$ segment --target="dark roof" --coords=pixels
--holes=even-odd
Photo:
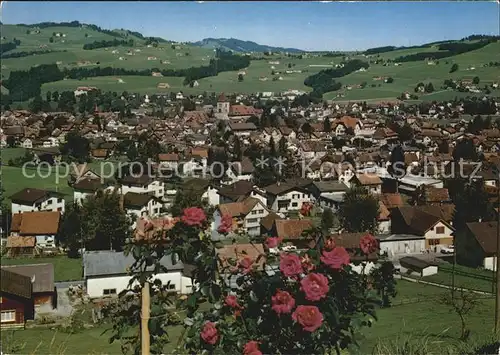
[[[401,258],[399,261],[401,265],[402,266],[406,268],[412,269],[416,269],[421,270],[433,265],[433,264],[415,257],[409,256],[408,256]]]
[[[446,220],[445,220],[440,216],[426,212],[420,208],[412,206],[404,206],[393,209],[399,212],[403,220],[406,225],[410,230],[409,231],[418,235],[422,235],[426,233],[426,232],[440,221],[448,225],[449,228],[453,229]]]
[[[485,254],[493,255],[496,254],[497,230],[497,222],[496,221],[492,222],[477,222],[467,223],[467,227],[476,239],[480,246],[483,250]]]
[[[134,185],[138,185],[143,186],[141,185],[146,185],[152,182],[153,179],[149,176],[145,174],[146,175],[136,176],[128,175],[121,179],[121,183],[127,185],[127,184]]]
[[[280,182],[264,187],[265,191],[273,195],[277,195],[296,189],[301,191],[305,189],[309,185],[310,185],[312,181],[307,179],[290,179],[284,182]]]
[[[83,191],[89,191],[94,192],[106,186],[104,185],[106,184],[101,183],[100,179],[90,179],[86,178],[79,181],[73,185],[73,189]]]
[[[317,181],[313,182],[313,184],[321,193],[326,192],[345,192],[349,189],[348,188],[345,184],[341,182],[331,181]]]
[[[135,260],[132,254],[125,256],[123,252],[105,251],[91,251],[83,254],[83,258],[84,278],[95,276],[101,276],[127,274],[130,267],[134,264]],[[166,255],[160,260],[160,264],[167,268],[167,270],[183,270],[184,266],[180,261],[175,264],[172,263],[172,259],[170,255]],[[154,266],[151,266],[147,269],[151,272],[154,268]]]
[[[19,203],[24,204],[26,203],[33,204],[38,201],[55,196],[63,195],[55,192],[33,188],[26,188],[10,196],[11,201],[15,203]]]
[[[54,268],[53,264],[46,263],[44,264],[18,265],[2,266],[2,269],[7,269],[7,271],[26,276],[33,280],[33,286],[32,293],[47,292],[54,292]]]
[[[245,131],[250,130],[254,131],[258,129],[257,128],[254,123],[250,122],[244,122],[240,123],[236,122],[230,122],[229,124],[229,128],[233,131]]]
[[[129,192],[124,195],[124,207],[138,207],[140,208],[148,204],[148,203],[151,199],[155,199],[153,195],[137,193],[131,192]]]
[[[235,202],[239,197],[249,195],[253,189],[253,183],[247,181],[241,180],[243,181],[238,181],[230,185],[222,187],[218,190],[218,194],[225,197],[229,198]]]
[[[270,212],[266,217],[262,218],[260,224],[268,231],[272,229],[273,225],[276,220],[282,219],[280,216],[273,212]]]
[[[0,271],[1,281],[1,292],[7,293],[28,299],[31,299],[32,295],[32,289],[31,278],[11,271],[8,271],[2,268]]]

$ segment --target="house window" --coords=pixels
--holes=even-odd
[[[248,218],[247,223],[257,223],[258,221],[258,219],[256,218],[251,218],[253,219],[249,219]]]
[[[292,207],[297,207],[298,205],[298,203],[297,202],[293,202],[292,205]]]
[[[436,228],[436,234],[444,234],[445,232],[445,227],[443,226],[439,226],[437,227]]]
[[[103,295],[113,295],[117,293],[116,290],[117,289],[104,289],[103,291]]]
[[[168,286],[168,290],[175,290],[176,289],[176,285],[174,284],[169,284]]]
[[[429,241],[429,245],[435,246],[433,245],[439,245],[440,243],[440,239],[430,239]]]
[[[14,310],[11,310],[7,311],[2,311],[1,314],[1,319],[0,317],[1,323],[9,322],[12,322],[16,320],[16,311]]]
[[[60,207],[56,209],[58,210],[57,211],[61,212],[62,210],[62,208]]]
[[[253,215],[257,214],[257,212],[259,212],[255,210],[250,213]]]
[[[57,201],[58,203],[62,203],[63,201],[63,199],[62,198],[58,198]]]
[[[53,201],[52,200],[48,200],[47,203],[47,205],[51,205]]]

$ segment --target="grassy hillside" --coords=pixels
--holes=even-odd
[[[104,31],[84,26],[76,27],[55,26],[38,29],[14,25],[2,25],[2,43],[12,42],[14,38],[21,41],[17,48],[6,53],[47,50],[55,52],[2,59],[2,78],[7,79],[11,71],[28,69],[39,64],[57,64],[60,68],[91,67],[95,66],[131,69],[178,69],[208,65],[215,54],[213,49],[186,44],[180,45],[160,40],[157,46],[146,46],[145,38],[140,34],[133,34],[128,30]],[[423,100],[431,100],[452,98],[463,94],[452,90],[440,91],[444,79],[471,79],[477,75],[481,80],[480,85],[500,81],[500,67],[484,67],[486,63],[500,61],[500,41],[479,49],[440,60],[438,65],[428,65],[426,61],[403,62],[400,66],[375,64],[376,59],[388,60],[417,53],[438,51],[437,45],[426,45],[416,48],[404,48],[368,56],[363,54],[349,55],[349,59],[359,59],[370,62],[370,66],[366,72],[355,72],[337,79],[344,86],[340,91],[325,93],[325,99],[354,100],[394,99],[405,91],[412,92],[419,82],[432,82],[436,92],[419,96]],[[182,86],[183,78],[166,78],[129,76],[88,78],[84,80],[63,80],[42,85],[42,91],[67,90],[86,85],[96,86],[103,90],[130,91],[145,93],[178,90],[188,93],[197,93],[205,91],[222,92],[258,92],[269,91],[276,92],[292,89],[312,91],[304,85],[304,78],[325,69],[332,68],[343,61],[342,56],[330,57],[314,54],[304,54],[302,58],[279,55],[267,56],[260,60],[252,60],[250,66],[246,68],[243,82],[238,81],[238,71],[220,73],[216,76],[198,80],[199,86],[193,88]],[[96,41],[109,41],[114,39],[123,40],[134,39],[134,47],[113,47],[84,50],[82,45]],[[390,76],[395,79],[391,84],[373,78]],[[449,74],[452,63],[459,64],[459,71]],[[169,83],[170,89],[157,89],[158,83]],[[355,86],[364,82],[368,85],[362,89]],[[496,89],[491,95],[499,96],[500,92]],[[60,33],[62,37],[55,37],[55,33]],[[273,77],[282,79],[273,82]],[[351,85],[352,89],[344,88]]]

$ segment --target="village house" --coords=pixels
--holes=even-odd
[[[134,263],[135,259],[131,254],[127,256],[122,252],[106,251],[88,251],[83,254],[83,276],[87,295],[91,298],[115,297],[123,291],[127,289],[132,278],[128,271]],[[154,280],[159,280],[165,287],[168,283],[168,291],[183,294],[188,294],[192,292],[192,282],[190,277],[184,276],[185,266],[180,262],[174,264],[170,255],[163,257],[159,262],[166,270],[159,273],[154,276]],[[152,271],[155,266],[151,266],[147,269]],[[134,285],[139,284],[135,281]]]
[[[342,118],[334,120],[332,124],[332,128],[333,128],[336,136],[342,136],[350,132],[350,133],[354,135],[358,135],[361,130],[363,126],[362,122],[358,119],[353,117],[347,116],[343,116]]]
[[[143,193],[127,192],[123,197],[123,207],[127,213],[132,216],[133,220],[144,216],[155,217],[159,215],[162,207],[162,203],[158,198],[151,194]]]
[[[287,219],[275,218],[273,222],[266,228],[266,223],[261,223],[261,233],[266,235],[278,237],[282,239],[282,243],[290,245],[293,245],[299,249],[307,248],[311,242],[311,238],[304,238],[303,233],[313,227],[313,221],[310,219]]]
[[[280,213],[285,213],[289,211],[298,211],[302,208],[303,204],[311,202],[312,195],[305,187],[311,183],[309,181],[303,184],[295,182],[290,180],[286,182],[279,182],[265,187],[264,190],[266,194],[267,202],[267,206],[274,211]]]
[[[255,169],[251,160],[247,157],[243,157],[242,161],[230,162],[227,170],[226,171],[227,183],[231,184],[241,180],[249,181],[252,179]]]
[[[162,199],[165,193],[164,184],[163,182],[154,179],[147,175],[136,176],[128,175],[120,180],[120,193],[124,195],[129,192],[132,192],[140,194],[146,194],[150,193],[156,197]]]
[[[42,250],[56,247],[55,246],[55,238],[59,229],[59,227],[61,216],[59,212],[47,211],[42,211],[38,212],[26,212],[13,214],[10,229],[10,235],[7,239],[7,249],[9,249],[9,254],[12,255],[16,254],[18,250],[15,246],[9,247],[9,237],[12,241],[17,240],[23,240],[30,245],[34,243],[34,247]],[[35,250],[31,250],[33,253]]]
[[[0,328],[24,328],[26,321],[34,319],[34,301],[32,291],[32,281],[30,277],[13,272],[3,268],[0,271],[1,280],[0,278],[0,300]]]
[[[228,127],[229,130],[239,137],[246,137],[250,136],[250,134],[257,131],[257,128],[254,123],[248,122],[229,122]]]
[[[350,181],[350,183],[365,188],[369,192],[375,194],[381,194],[382,181],[377,175],[373,174],[365,173],[360,174],[356,174]]]
[[[267,207],[263,204],[261,200],[252,197],[248,197],[240,202],[227,203],[218,205],[214,214],[214,229],[213,237],[220,238],[218,235],[217,230],[221,222],[221,217],[228,215],[232,217],[236,233],[244,233],[253,236],[258,236],[260,233],[260,225],[261,219],[266,217],[269,213]]]
[[[238,202],[250,197],[256,198],[260,200],[267,206],[267,200],[264,192],[260,193],[258,189],[252,182],[244,180],[240,180],[228,185],[221,186],[217,191],[217,193],[220,197],[220,203],[222,204],[234,202]]]
[[[497,249],[496,245],[497,241],[497,224],[496,220],[491,222],[477,222],[467,223],[465,229],[457,234],[455,237],[457,245],[456,247],[457,257],[461,262],[471,267],[480,267],[489,270],[496,271],[496,259]]]
[[[13,214],[25,212],[44,211],[58,211],[64,213],[65,207],[65,202],[63,198],[63,195],[55,192],[32,188],[26,188],[14,194],[10,197],[11,201],[11,210]]]
[[[41,264],[11,265],[2,265],[2,270],[6,270],[13,273],[29,277],[32,283],[32,297],[35,307],[35,312],[40,312],[49,311],[57,307],[57,292],[54,281],[54,266],[50,263],[45,263]]]
[[[453,237],[454,227],[441,216],[437,216],[436,213],[431,213],[430,210],[426,210],[415,206],[405,206],[394,208],[391,212],[391,233],[396,234],[411,234],[425,237],[425,250],[440,251],[443,247],[447,247],[453,244]]]

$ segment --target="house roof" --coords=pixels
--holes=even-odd
[[[238,181],[230,185],[225,186],[219,189],[218,192],[219,195],[230,198],[235,202],[239,197],[248,195],[253,189],[253,183],[247,181],[241,180],[243,181]]]
[[[491,255],[495,255],[497,251],[497,245],[496,247],[497,239],[497,221],[491,222],[477,222],[467,223],[467,227],[472,234],[475,238],[485,254]]]
[[[241,105],[231,105],[229,115],[234,116],[241,116],[258,115],[262,113],[262,109],[257,109],[251,106]]]
[[[356,174],[356,178],[362,186],[378,185],[382,184],[382,182],[379,176],[375,174],[363,173],[359,174]]]
[[[296,219],[289,219],[287,220],[281,219],[275,220],[276,232],[278,237],[285,239],[296,239],[301,238],[304,231],[309,229],[313,227],[313,221],[309,219],[304,219],[300,220]]]
[[[402,207],[398,207],[396,208],[401,215],[405,223],[415,234],[422,235],[426,233],[429,229],[433,227],[439,222],[446,224],[449,228],[454,229],[446,221],[439,216],[434,214],[429,213],[421,209],[417,208],[413,206],[404,206]]]
[[[129,192],[124,195],[124,207],[139,208],[146,206],[149,202],[150,200],[156,198],[152,195],[148,194],[135,193],[133,192]]]
[[[267,230],[271,230],[276,220],[283,219],[279,215],[273,212],[271,212],[265,217],[261,219],[260,224],[262,226]]]
[[[450,198],[449,193],[447,188],[438,188],[431,186],[425,186],[424,190],[425,200],[427,203],[438,202],[443,202],[450,201]]]
[[[234,131],[253,131],[257,130],[257,128],[254,123],[250,122],[230,122],[228,125],[231,130]]]
[[[348,191],[348,187],[343,183],[342,182],[330,181],[315,181],[314,183],[313,181],[313,186],[317,188],[321,193],[326,192],[344,192]]]
[[[235,217],[244,216],[248,214],[260,201],[259,199],[249,197],[244,200],[240,202],[236,202],[224,204],[219,204],[218,208],[222,215],[229,215]]]
[[[135,239],[138,241],[157,240],[158,237],[162,237],[164,234],[159,234],[169,230],[174,227],[179,220],[179,218],[175,218],[163,217],[151,219],[142,217],[137,219],[135,234]]]
[[[128,175],[121,179],[121,183],[123,184],[138,185],[143,186],[141,185],[146,185],[152,182],[153,180],[151,177],[146,174],[140,176],[136,176]]]
[[[402,258],[399,261],[402,266],[406,268],[415,269],[421,270],[433,265],[433,264],[418,258],[410,256],[406,256]]]
[[[217,253],[222,262],[222,267],[228,267],[231,265],[228,260],[233,259],[238,261],[243,259],[248,256],[249,257],[256,262],[260,255],[264,255],[264,248],[262,244],[235,244],[231,245],[228,245],[221,248],[217,249]],[[261,257],[258,264],[261,268],[265,262],[265,257]]]
[[[380,201],[382,201],[385,206],[389,209],[402,206],[404,205],[403,198],[402,200],[401,194],[397,193],[384,193],[379,196]]]
[[[0,281],[2,293],[7,293],[27,299],[31,299],[32,295],[32,289],[31,278],[23,275],[18,274],[14,272],[6,270],[3,267],[0,271],[1,281]]]
[[[33,281],[32,293],[47,292],[54,292],[54,268],[53,264],[47,263],[42,264],[16,265],[2,266],[2,269],[11,272],[28,277]]]
[[[158,154],[158,159],[160,162],[171,161],[178,162],[179,160],[179,155],[176,153],[160,153],[162,154]]]
[[[380,221],[389,220],[390,215],[390,211],[389,210],[383,202],[379,200],[379,211],[378,220]]]
[[[100,158],[106,158],[108,154],[108,150],[106,149],[93,149],[91,153],[93,157]]]
[[[91,251],[83,253],[83,270],[84,278],[93,277],[127,274],[129,268],[136,262],[132,254],[125,256],[123,252],[105,251]],[[184,266],[180,261],[174,265],[172,261],[171,255],[167,255],[160,260],[160,264],[167,268],[168,271],[173,271],[182,270]],[[147,270],[152,271],[155,266],[150,266]]]
[[[15,214],[14,213],[11,225],[11,231],[19,232],[20,235],[25,236],[48,235],[54,235],[58,233],[60,218],[61,216],[59,212],[55,211],[37,211],[35,212],[26,212]]]
[[[278,195],[295,189],[298,190],[303,190],[304,188],[312,183],[312,180],[306,179],[289,179],[283,182],[280,182],[264,187],[264,190],[269,193],[274,195]]]
[[[229,165],[234,172],[237,173],[246,174],[250,174],[254,173],[255,169],[255,168],[250,158],[246,157],[242,157],[244,158],[239,162],[230,162]]]
[[[102,183],[101,183],[100,179],[90,178],[86,178],[77,182],[72,186],[74,190],[87,191],[94,192],[106,186]]]
[[[228,102],[224,93],[221,93],[218,98],[218,102]]]
[[[343,116],[343,117],[333,122],[334,123],[338,124],[342,124],[347,128],[351,128],[354,130],[359,121],[359,119],[353,117],[347,116]]]
[[[38,189],[34,188],[26,188],[10,196],[11,201],[15,203],[24,204],[29,204],[31,205],[38,201],[57,195],[57,196],[62,195],[57,193],[45,190]]]

